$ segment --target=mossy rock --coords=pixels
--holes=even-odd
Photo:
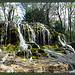
[[[13,51],[11,52],[16,51],[16,49],[15,45],[9,43],[6,47],[3,45],[1,47],[2,51]]]
[[[35,43],[29,43],[32,47],[33,48],[39,48],[39,46]]]
[[[24,57],[27,58],[27,50],[24,50],[22,49],[16,53],[16,55],[21,57],[24,58]],[[29,59],[31,56],[31,54],[29,54],[28,57]]]
[[[49,45],[51,46],[47,45],[41,47],[44,49],[51,49],[51,50],[55,48],[56,48],[60,47],[56,44],[57,45]]]
[[[12,43],[10,44],[16,45],[17,44],[18,46],[20,41],[19,38],[18,28],[12,27],[10,28],[9,26],[8,30],[7,34],[8,32],[7,37],[7,44]],[[10,32],[12,33],[9,33]]]
[[[6,51],[6,48],[3,44],[1,47],[2,51]]]
[[[55,58],[57,57],[51,54],[49,55],[53,58]]]
[[[30,45],[28,45],[28,49],[32,49],[32,46]]]
[[[19,29],[14,27],[10,29],[11,31],[11,33],[17,33],[18,30]]]
[[[25,37],[24,37],[27,42],[29,42],[29,40],[28,29],[27,28],[23,31],[25,31]]]
[[[47,55],[43,49],[32,48],[31,50],[32,54],[32,58],[35,59],[36,58],[37,59],[42,56],[47,57]]]
[[[47,53],[42,49],[38,49],[38,53],[39,53],[45,57],[47,57]]]
[[[41,47],[44,49],[49,49],[49,46],[47,45]]]
[[[16,51],[15,46],[9,43],[6,48],[7,51]]]
[[[65,50],[61,48],[56,48],[55,51],[59,53],[67,54]]]
[[[24,50],[21,49],[21,50],[16,53],[17,56],[24,57],[24,54],[25,52],[25,58],[26,56],[26,51],[24,52]]]
[[[38,59],[38,57],[36,56],[32,56],[32,59]]]
[[[33,48],[31,49],[32,55],[32,56],[36,56],[38,58],[40,55],[37,50],[37,48]]]

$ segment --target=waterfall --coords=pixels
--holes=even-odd
[[[31,26],[26,23],[26,26],[29,27],[29,28],[31,32],[32,43],[33,42],[35,42],[35,37],[36,39],[35,31],[30,27]],[[30,32],[28,33],[30,34]],[[30,39],[30,35],[29,36]]]
[[[35,43],[36,45],[38,45],[39,49],[41,48],[40,47],[35,41],[37,40],[35,39],[36,38],[35,31],[31,28],[31,26],[26,23],[26,26],[30,28],[28,29],[29,39],[30,40],[30,32],[29,32],[29,29],[30,29],[31,33],[32,42]],[[31,42],[29,41],[29,42]]]
[[[50,33],[48,29],[47,28],[46,29],[44,25],[40,23],[41,24],[37,23],[37,25],[38,25],[42,28],[43,38],[43,45],[45,45],[45,38],[46,34],[45,36],[45,31],[47,31],[48,39],[48,45],[50,45],[50,40],[51,36],[50,38]]]
[[[66,46],[66,44],[62,42],[61,38],[60,37],[59,35],[58,38],[60,42],[62,45],[62,46]]]
[[[25,40],[24,40],[22,35],[20,31],[20,27],[18,23],[18,29],[20,41],[20,46],[24,49],[22,50],[26,50],[28,47],[28,45],[27,45]]]
[[[21,33],[20,28],[20,24],[18,24],[18,29],[20,41],[20,48],[21,46],[24,51],[24,60],[25,58],[25,51],[27,51],[27,58],[29,58],[29,54],[30,54],[32,58],[32,52],[26,48],[28,48],[28,44],[27,46],[25,39],[24,41],[23,36]]]
[[[60,37],[59,35],[58,38],[60,42],[62,45],[62,46],[66,46],[70,48],[71,51],[75,53],[74,47],[73,49],[72,46],[66,44],[66,42],[62,42],[61,38]]]

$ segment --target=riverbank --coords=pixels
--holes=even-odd
[[[22,58],[15,55],[14,53],[10,52],[0,52],[0,56],[2,56],[2,58],[1,57],[0,61],[3,61],[1,59],[7,54],[8,54],[8,56],[6,60],[4,61],[6,62],[0,63],[0,73],[12,73],[10,72],[17,73],[68,73],[70,69],[70,68],[69,64],[61,62],[59,62],[55,60],[49,58],[43,57],[38,58],[40,59],[33,59],[33,61],[31,60]]]

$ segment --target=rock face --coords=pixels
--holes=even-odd
[[[56,43],[58,46],[57,37],[57,36],[60,34],[54,31],[56,30],[53,30],[45,25],[40,23],[29,23],[31,24],[25,23],[16,23],[18,24],[11,22],[1,22],[0,25],[1,29],[0,27],[1,30],[0,35],[1,36],[0,39],[1,47],[2,51],[15,51],[22,50],[20,51],[24,50],[20,47],[19,48],[20,44],[21,44],[21,40],[22,38],[18,37],[20,36],[20,34],[23,36],[23,40],[25,40],[28,47],[28,49],[30,49],[32,53],[32,57],[33,56],[32,58],[38,58],[42,55],[42,56],[46,56],[48,55],[44,52],[43,48],[42,50],[41,48],[39,52],[40,45],[42,48],[43,44],[44,46],[47,45],[52,45],[56,46]],[[24,56],[24,53],[22,52],[16,55],[20,56],[22,56],[20,55]],[[19,28],[20,32],[21,32],[19,35],[18,26],[19,24],[20,30]],[[22,46],[23,46],[25,45],[21,45]],[[26,47],[22,47],[24,48]]]
[[[0,47],[2,51],[6,51],[7,57],[6,55],[6,60],[4,60],[4,62],[0,64],[1,65],[5,67],[5,70],[2,66],[1,69],[2,71],[1,72],[13,72],[14,70],[15,74],[17,72],[34,73],[41,72],[39,73],[45,72],[56,73],[60,73],[67,72],[69,69],[69,64],[66,63],[69,63],[75,64],[75,56],[73,52],[73,51],[75,52],[73,48],[69,45],[68,46],[65,42],[64,35],[57,32],[53,29],[52,29],[49,27],[43,24],[36,22],[38,23],[16,23],[18,24],[11,22],[1,22],[0,25],[0,37],[1,35],[0,40],[1,45]],[[0,59],[1,62],[3,57],[3,55]],[[74,48],[74,43],[72,45]],[[4,52],[0,52],[3,54],[4,54]],[[7,51],[10,51],[10,53],[8,52]],[[10,69],[11,67],[11,70],[9,70]],[[59,35],[59,39],[58,37]],[[65,63],[63,63],[64,61]],[[6,70],[8,69],[8,71]],[[66,47],[67,46],[69,47]]]
[[[10,43],[14,45],[19,43],[19,36],[18,38],[19,34],[18,36],[18,31],[16,26],[15,23],[11,22],[4,22],[0,23],[0,37],[1,35],[0,39],[1,37],[0,43],[5,45],[6,46]],[[14,42],[13,43],[13,41],[14,41]]]
[[[39,60],[33,60],[34,63],[28,63],[30,62],[26,59],[24,59],[20,57],[18,57],[11,52],[6,52],[7,55],[8,53],[8,58],[6,60],[3,64],[0,64],[0,73],[10,73],[8,72],[13,73],[11,72],[16,73],[63,73],[68,72],[69,68],[69,66],[66,62],[66,64],[61,62],[56,62],[58,61],[46,58],[42,58],[44,57],[37,59]],[[3,51],[2,54],[4,54]]]
[[[57,40],[58,33],[56,32],[54,31],[56,30],[52,30],[52,29],[48,27],[43,24],[39,23],[29,23],[31,24],[25,23],[20,23],[21,31],[21,32],[23,36],[27,43],[28,42],[35,42],[39,45],[49,45],[53,43],[54,43],[54,45]],[[0,43],[6,45],[8,45],[10,43],[14,45],[18,44],[19,42],[19,37],[18,28],[18,24],[11,22],[1,22],[0,25],[0,37],[1,35],[0,39]]]

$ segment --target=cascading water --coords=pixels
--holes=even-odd
[[[36,38],[35,31],[31,28],[31,26],[26,23],[26,25],[29,29],[28,29],[29,39],[30,40],[30,31],[31,31],[31,38],[32,38],[32,42],[35,43],[36,45],[38,45],[39,48],[40,49],[40,46],[35,42],[36,39],[35,38]],[[29,30],[30,29],[30,31]],[[29,42],[30,42],[30,41]]]
[[[26,26],[29,27],[29,28],[31,32],[32,43],[33,42],[35,42],[35,38],[36,36],[34,30],[30,27],[31,26],[26,23]],[[29,38],[30,38],[30,37],[29,36]]]
[[[0,51],[1,52],[2,52],[1,48]]]
[[[48,37],[48,45],[50,45],[50,40],[51,36],[50,38],[50,33],[48,29],[46,28],[44,28],[46,27],[42,24],[37,23],[38,26],[39,24],[42,29],[43,39],[43,45],[45,45],[45,38],[46,34],[45,36],[45,31],[47,31]]]
[[[22,35],[20,31],[20,24],[18,24],[18,29],[20,41],[20,46],[24,49],[22,50],[26,50],[28,47],[28,45],[27,45],[25,40],[24,40]]]
[[[31,55],[32,57],[32,55],[31,51],[27,49],[28,47],[28,45],[27,45],[25,40],[24,40],[20,30],[20,24],[18,24],[18,29],[20,41],[20,46],[24,51],[24,59],[25,57],[25,51],[27,51],[27,58],[29,58],[29,52]]]
[[[27,50],[28,46],[26,43],[26,41],[24,40],[22,35],[20,31],[20,24],[18,24],[18,29],[20,41],[20,46],[24,51],[24,59],[25,57],[25,50]]]
[[[66,42],[62,42],[61,38],[60,37],[59,35],[58,38],[60,42],[62,45],[62,46],[69,47],[71,51],[75,53],[74,47],[73,49],[72,46],[66,44]]]

